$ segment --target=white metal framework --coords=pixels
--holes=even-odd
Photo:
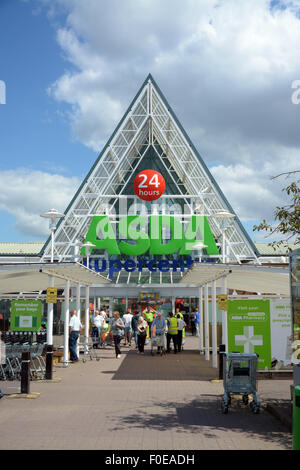
[[[240,263],[244,260],[257,260],[255,247],[236,216],[225,230],[220,219],[213,216],[218,212],[226,210],[233,214],[233,210],[175,116],[151,75],[149,75],[118,126],[65,212],[65,218],[60,220],[55,235],[55,258],[60,262],[73,260],[77,244],[83,242],[93,216],[103,214],[111,215],[111,208],[116,206],[122,197],[131,198],[134,203],[137,199],[128,185],[134,174],[136,174],[141,163],[145,165],[149,149],[155,152],[155,157],[173,184],[173,194],[165,193],[159,202],[162,206],[168,196],[175,202],[181,200],[190,208],[190,214],[198,213],[209,216],[209,222],[217,243],[221,246],[222,236],[225,232],[226,254],[226,261]],[[44,246],[41,261],[49,260],[51,253],[51,244],[49,239]],[[163,273],[163,282],[176,282],[176,273]],[[126,273],[127,282],[132,282],[133,273]],[[136,273],[137,281],[141,277],[141,273]],[[122,273],[120,283],[125,281]],[[151,275],[146,282],[151,283]],[[179,272],[178,280],[182,277]]]

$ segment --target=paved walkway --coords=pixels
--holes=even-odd
[[[181,354],[152,357],[148,349],[144,357],[137,354],[134,349],[122,347],[122,359],[115,359],[113,348],[98,351],[101,357],[99,362],[95,360],[73,364],[67,368],[57,365],[54,377],[63,379],[59,383],[31,382],[31,392],[41,392],[37,399],[4,397],[0,402],[0,449],[69,449],[146,450],[259,449],[291,449],[291,435],[283,425],[265,410],[256,415],[235,399],[228,415],[222,415],[219,405],[223,389],[222,383],[213,383],[208,380],[217,377],[217,372],[210,368],[204,358],[196,352],[198,338],[188,337],[185,349]],[[284,397],[288,398],[291,380],[258,380],[258,392],[261,399]]]

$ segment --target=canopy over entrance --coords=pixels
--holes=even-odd
[[[220,265],[204,263],[194,263],[190,269],[182,278],[180,283],[191,284],[201,286],[226,276],[227,286],[228,289],[257,293],[290,295],[289,269],[281,267],[274,267],[242,265]]]
[[[40,291],[46,290],[49,285],[49,276],[52,276],[54,281],[54,287],[61,288],[65,288],[66,281],[70,281],[71,284],[80,284],[89,286],[93,284],[101,283],[101,284],[111,282],[106,278],[77,262],[68,262],[64,263],[55,263],[51,264],[45,263],[39,263],[33,264],[23,263],[4,265],[0,265],[0,294],[21,292]]]

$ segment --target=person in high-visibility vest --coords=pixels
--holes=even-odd
[[[175,315],[177,318],[181,318],[183,321],[184,317],[183,319],[183,314],[181,313],[180,308],[176,308]]]
[[[167,353],[171,352],[170,346],[171,340],[173,341],[174,351],[175,355],[177,353],[178,345],[177,347],[178,329],[178,325],[177,318],[174,317],[172,312],[170,312],[168,317],[167,320],[168,331],[167,332]]]
[[[147,306],[147,307],[143,312],[144,317],[148,324],[149,330],[149,335],[151,338],[151,331],[152,323],[154,319],[156,312],[154,309],[149,306]]]

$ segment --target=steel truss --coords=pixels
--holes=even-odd
[[[210,225],[217,242],[221,245],[222,233],[225,231],[226,261],[240,263],[245,260],[258,262],[254,246],[242,226],[237,216],[225,230],[219,218],[214,218],[215,213],[226,210],[232,213],[233,211],[214,179],[181,127],[151,76],[149,76],[102,153],[70,204],[55,233],[55,245],[54,256],[60,262],[73,259],[76,246],[84,240],[93,216],[101,214],[113,215],[114,209],[122,197],[137,200],[136,196],[126,196],[124,192],[132,175],[137,169],[150,147],[154,149],[157,157],[169,175],[178,192],[169,196],[173,200],[180,199],[189,209],[190,214],[198,213],[208,216]],[[172,273],[163,273],[164,280],[158,273],[161,282],[171,282],[180,278]],[[45,245],[41,261],[50,259],[51,244],[49,239]],[[132,281],[133,273],[126,273],[127,278],[126,282]],[[124,273],[119,273],[118,280],[124,282]],[[167,194],[157,203],[163,206]],[[136,282],[144,275],[138,272]],[[151,283],[151,277],[147,280]]]

